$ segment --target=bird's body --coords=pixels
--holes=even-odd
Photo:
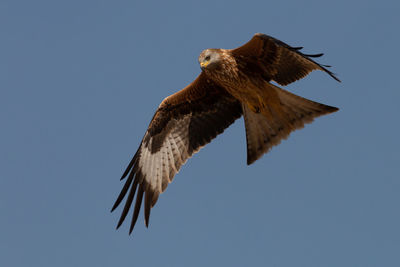
[[[239,69],[237,60],[229,55],[227,50],[221,48],[221,56],[225,59],[220,68],[212,69],[211,70],[205,69],[203,70],[207,77],[217,83],[222,87],[230,94],[234,97],[242,102],[248,103],[256,103],[262,93],[265,81],[263,80],[257,79],[257,77],[250,77],[241,73]]]
[[[118,206],[128,192],[128,196],[118,226],[122,224],[129,210],[137,190],[136,202],[131,224],[130,233],[136,222],[143,199],[146,226],[148,225],[151,208],[187,159],[209,142],[243,114],[245,123],[247,147],[247,163],[250,164],[257,160],[273,146],[279,144],[281,140],[287,138],[291,132],[302,127],[317,117],[338,110],[336,108],[308,100],[288,92],[271,83],[271,81],[285,85],[302,78],[315,69],[321,70],[338,80],[326,67],[315,62],[309,57],[317,57],[323,55],[305,55],[298,51],[302,48],[295,48],[269,36],[257,33],[247,44],[235,49],[206,49],[198,56],[202,72],[196,80],[180,91],[164,99],[157,110],[152,120],[139,148],[122,177],[127,180],[112,210]]]

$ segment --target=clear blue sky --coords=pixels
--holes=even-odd
[[[399,45],[400,5],[394,1],[193,1],[136,3],[132,1],[21,1],[1,0],[0,8],[0,266],[220,266],[333,267],[400,266],[400,185],[399,134],[400,130]],[[343,82],[339,84],[324,73],[314,72],[305,79],[287,87],[292,92],[323,103],[339,107],[339,112],[319,119],[297,132],[252,166],[246,166],[244,122],[240,120],[188,161],[153,209],[149,229],[145,228],[141,214],[133,235],[129,237],[126,223],[119,231],[115,230],[121,209],[111,215],[110,209],[122,186],[119,178],[138,145],[156,108],[162,99],[190,83],[201,72],[196,58],[204,48],[234,48],[249,40],[256,31],[266,33],[295,46],[304,46],[307,53],[326,53],[318,62],[334,66],[333,70]]]

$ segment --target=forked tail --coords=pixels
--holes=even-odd
[[[247,164],[250,165],[266,153],[274,146],[279,144],[282,139],[286,139],[292,131],[303,128],[306,123],[312,122],[314,118],[337,111],[338,108],[315,102],[301,97],[291,93],[271,84],[268,84],[268,95],[264,96],[267,98],[265,105],[261,107],[259,113],[253,112],[244,102],[242,106],[245,124],[247,145]]]

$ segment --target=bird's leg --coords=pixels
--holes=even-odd
[[[268,101],[263,101],[265,100],[261,97],[263,96],[257,95],[259,104],[259,109],[264,109],[265,107],[265,103]]]
[[[260,113],[263,108],[264,110],[265,106],[263,99],[260,95],[257,95],[257,99],[253,99],[255,100],[251,102],[253,103],[248,103],[248,105],[253,112],[256,113]]]
[[[247,103],[248,106],[252,112],[256,113],[260,113],[261,111],[260,107],[258,105],[254,105],[250,103]]]

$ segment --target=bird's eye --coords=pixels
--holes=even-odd
[[[207,61],[211,60],[210,59],[210,56],[206,56],[205,59]]]

